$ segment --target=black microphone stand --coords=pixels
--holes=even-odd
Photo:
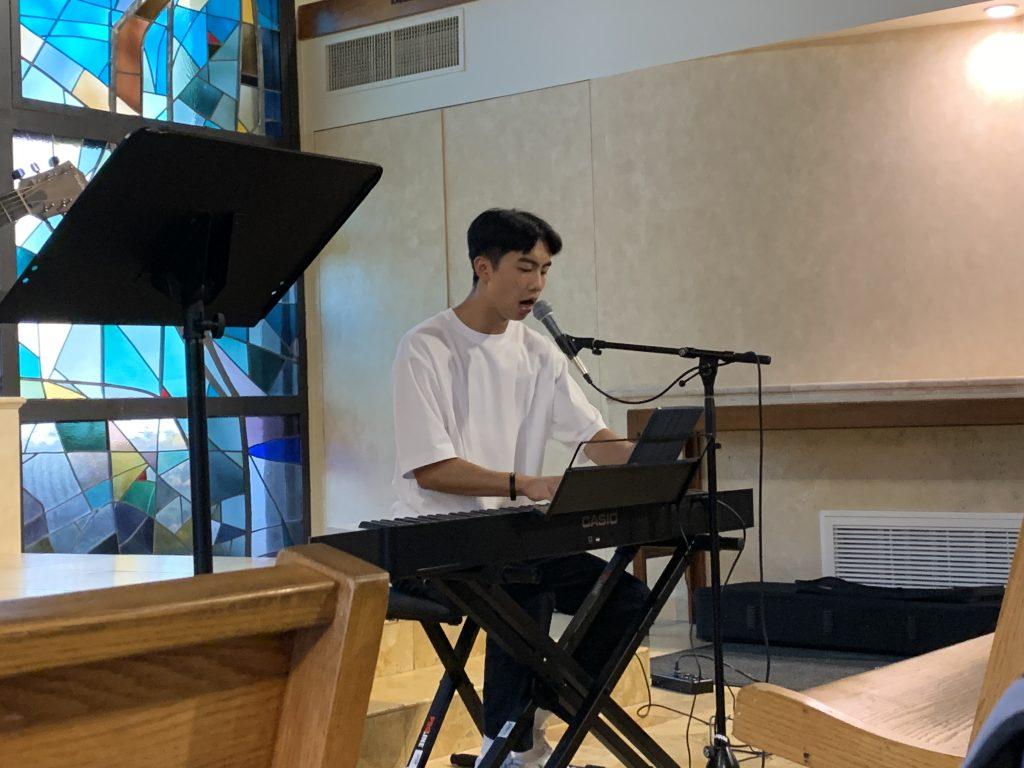
[[[716,453],[720,446],[717,442],[714,386],[720,365],[738,363],[770,365],[771,357],[750,352],[719,351],[685,347],[676,348],[612,342],[588,337],[574,337],[566,334],[566,339],[578,350],[587,348],[597,355],[608,349],[671,355],[698,361],[698,372],[703,383],[704,393],[707,475],[707,503],[710,546],[713,634],[714,678],[716,710],[712,743],[704,751],[708,768],[738,768],[739,764],[726,733],[724,657],[721,621],[721,591],[720,536],[717,511],[718,499]],[[587,376],[588,383],[594,384]]]

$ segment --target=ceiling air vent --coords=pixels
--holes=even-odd
[[[416,24],[400,26],[343,40],[327,46],[327,84],[328,92],[387,84],[462,69],[462,14],[458,13]]]

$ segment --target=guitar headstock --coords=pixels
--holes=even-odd
[[[27,178],[22,179],[18,185],[16,195],[25,208],[25,215],[32,215],[42,218],[46,218],[65,213],[88,182],[79,169],[72,162],[63,162],[56,166]]]

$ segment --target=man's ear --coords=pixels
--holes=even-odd
[[[479,280],[489,280],[493,273],[493,265],[487,257],[481,255],[474,258],[472,265],[475,274]]]

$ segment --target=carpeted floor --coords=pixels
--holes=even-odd
[[[801,648],[771,647],[770,682],[794,690],[803,690],[898,661],[902,658],[872,654]],[[726,684],[734,686],[742,686],[752,682],[751,677],[762,682],[765,674],[765,650],[763,645],[726,643],[724,649]],[[693,649],[660,656],[651,660],[651,675],[672,675],[674,670],[695,675],[699,673],[708,678],[713,677],[712,646],[704,645]]]

